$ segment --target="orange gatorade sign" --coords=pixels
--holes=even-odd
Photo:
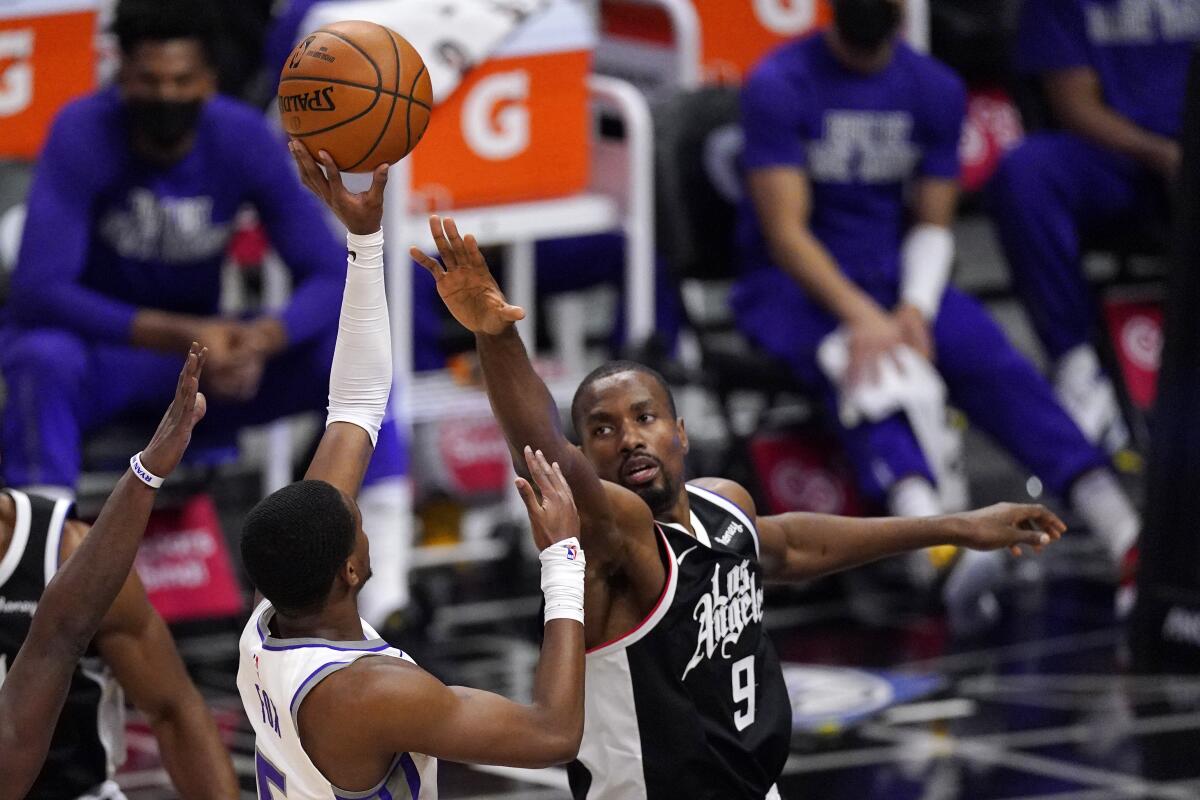
[[[475,206],[567,196],[584,190],[590,171],[590,118],[587,81],[596,34],[592,21],[575,2],[552,2],[547,9],[526,20],[487,60],[472,68],[451,96],[435,107],[426,136],[412,156],[413,193],[428,209]]]
[[[588,77],[596,38],[595,21],[578,0],[551,0],[500,36],[483,37],[483,44],[466,36],[452,44],[430,35],[429,26],[445,26],[439,15],[422,15],[419,8],[396,2],[359,0],[355,2],[323,2],[313,8],[302,27],[309,30],[347,16],[371,20],[399,31],[420,50],[431,73],[435,105],[426,133],[410,157],[414,210],[424,211],[535,200],[576,194],[587,187],[591,164]],[[443,62],[448,49],[470,68],[449,70]],[[475,10],[472,22],[482,24]]]
[[[828,0],[691,0],[699,23],[701,71],[706,81],[737,82],[770,50],[782,43],[826,24],[832,18]],[[659,48],[668,48],[673,40],[670,18],[662,8],[636,0],[601,0],[603,31],[606,37]]]
[[[96,82],[96,10],[91,2],[55,2],[51,0],[17,0],[0,5],[0,157],[32,159],[40,150],[54,116],[69,101],[93,89]]]
[[[431,208],[472,206],[568,195],[585,188],[590,170],[588,102],[586,80],[590,65],[590,52],[573,51],[495,58],[474,69],[447,102],[436,108],[425,137],[413,156],[413,189]]]

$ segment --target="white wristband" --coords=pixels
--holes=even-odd
[[[584,623],[584,578],[586,562],[584,552],[575,536],[551,545],[539,554],[541,569],[541,586],[545,599],[544,622],[564,618]]]
[[[163,484],[165,479],[150,472],[145,468],[141,461],[142,451],[130,457],[130,467],[134,475],[152,489],[159,489]]]
[[[948,228],[930,224],[920,224],[913,228],[906,237],[901,250],[901,300],[917,308],[928,322],[936,318],[944,292],[949,281],[954,257],[954,241],[952,232]]]

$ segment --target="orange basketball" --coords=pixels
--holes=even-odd
[[[369,172],[380,164],[400,161],[415,147],[427,127],[432,107],[432,90],[429,75],[421,56],[403,37],[383,26],[368,21],[343,21],[316,30],[296,45],[283,67],[276,99],[285,132],[303,143],[314,158],[321,149],[328,152],[343,172]]]

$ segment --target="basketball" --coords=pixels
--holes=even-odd
[[[314,158],[321,149],[327,151],[343,172],[369,172],[381,163],[396,163],[414,149],[426,129],[432,109],[432,90],[429,74],[421,57],[408,41],[390,29],[368,21],[343,21],[315,30],[296,45],[282,68],[277,99],[284,131],[304,144]]]

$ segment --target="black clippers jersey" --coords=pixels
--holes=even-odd
[[[63,709],[55,729],[46,761],[27,797],[39,800],[71,800],[99,787],[109,779],[114,765],[110,754],[123,755],[124,705],[121,693],[91,646],[73,675]],[[0,558],[0,683],[28,635],[32,618],[46,586],[58,568],[63,527],[71,504],[66,500],[54,501],[12,490],[5,490],[16,502],[16,523],[8,549]]]
[[[587,656],[585,729],[578,760],[569,767],[572,794],[578,800],[758,800],[775,795],[773,785],[787,759],[791,732],[791,708],[777,656],[763,628],[763,582],[755,527],[735,504],[712,492],[688,485],[694,536],[673,525],[659,525],[659,548],[667,568],[666,586],[656,607],[639,626],[624,637],[590,651]]]

